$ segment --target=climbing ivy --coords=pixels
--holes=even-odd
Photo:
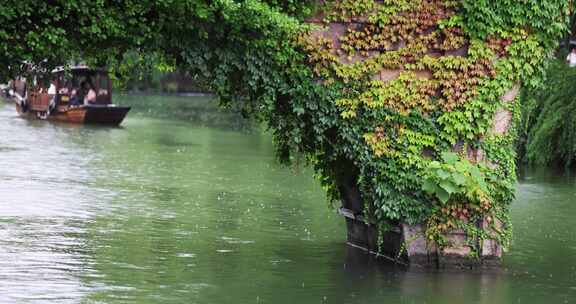
[[[357,183],[362,191],[366,216],[381,222],[424,223],[428,238],[440,245],[448,245],[443,235],[450,230],[461,229],[467,231],[472,249],[478,249],[472,240],[479,238],[493,239],[506,247],[509,241],[511,225],[508,220],[508,207],[513,198],[515,181],[514,144],[519,113],[518,100],[509,95],[520,85],[534,87],[542,76],[548,56],[565,30],[568,1],[543,1],[524,3],[513,1],[452,1],[430,0],[378,1],[335,1],[325,9],[322,21],[327,30],[317,29],[297,41],[308,54],[308,62],[320,84],[334,99],[331,103],[339,114],[336,124],[323,130],[332,136],[320,154],[316,145],[312,151],[301,145],[295,145],[312,158],[328,187],[337,187],[341,172],[333,167],[343,159],[354,165],[348,174],[357,174]],[[497,125],[496,118],[505,120],[504,127]],[[340,36],[336,39],[330,37],[335,33]]]

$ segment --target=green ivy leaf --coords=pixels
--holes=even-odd
[[[437,172],[437,176],[442,179],[446,179],[450,177],[451,176],[450,172],[446,171],[443,169],[439,169],[435,172]]]
[[[453,183],[450,181],[445,181],[447,180],[440,182],[439,186],[449,194],[452,194],[458,191],[458,187]]]
[[[455,183],[460,186],[465,184],[466,182],[466,178],[464,174],[458,172],[454,172],[453,174],[452,172],[452,177]]]
[[[450,197],[450,194],[443,189],[442,188],[438,188],[438,190],[436,193],[436,194],[438,198],[441,202],[442,204],[446,204],[448,201]]]
[[[440,162],[436,161],[432,161],[429,165],[430,168],[433,169],[441,168],[441,166]]]
[[[435,192],[437,187],[435,183],[430,179],[426,179],[423,184],[422,187],[423,190],[428,193],[433,193]]]
[[[478,180],[483,180],[481,172],[477,167],[473,166],[472,165],[469,171],[470,171],[471,176]]]
[[[458,161],[458,155],[452,152],[443,152],[441,156],[445,163],[453,165]]]
[[[460,162],[456,162],[454,168],[459,172],[464,172],[468,171],[469,167],[470,167],[470,163],[469,162],[465,162],[459,161]]]

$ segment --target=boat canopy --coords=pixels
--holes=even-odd
[[[77,65],[66,68],[64,67],[58,67],[52,71],[58,92],[62,91],[63,88],[67,89],[66,91],[71,92],[72,90],[81,88],[83,83],[88,83],[92,89],[93,88],[97,95],[96,104],[110,104],[112,101],[112,86],[111,81],[106,70],[99,68],[91,68],[85,65]],[[66,73],[66,71],[70,71],[70,73]]]

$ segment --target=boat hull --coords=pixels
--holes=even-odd
[[[123,106],[97,105],[86,105],[77,107],[73,107],[61,110],[51,114],[44,118],[33,111],[28,111],[24,112],[18,104],[17,107],[18,112],[25,117],[30,118],[47,119],[47,120],[70,123],[85,124],[96,124],[117,126],[120,125],[131,108]]]

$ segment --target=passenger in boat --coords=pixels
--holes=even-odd
[[[71,106],[77,106],[82,105],[82,102],[80,96],[79,97],[78,92],[76,89],[72,89],[70,94],[70,98],[69,103]]]
[[[61,95],[68,95],[69,91],[68,87],[67,86],[63,86],[65,87],[60,88],[58,92]]]
[[[84,93],[83,102],[86,105],[90,104],[94,104],[96,101],[96,93],[94,90],[92,85],[88,81],[84,81],[81,86],[82,88],[82,92]]]
[[[47,93],[49,96],[49,112],[53,110],[56,106],[56,95],[57,93],[56,80],[52,80],[51,79],[49,88],[47,89]]]
[[[48,89],[47,92],[50,96],[51,98],[55,96],[57,92],[56,91],[56,80],[52,80]]]

